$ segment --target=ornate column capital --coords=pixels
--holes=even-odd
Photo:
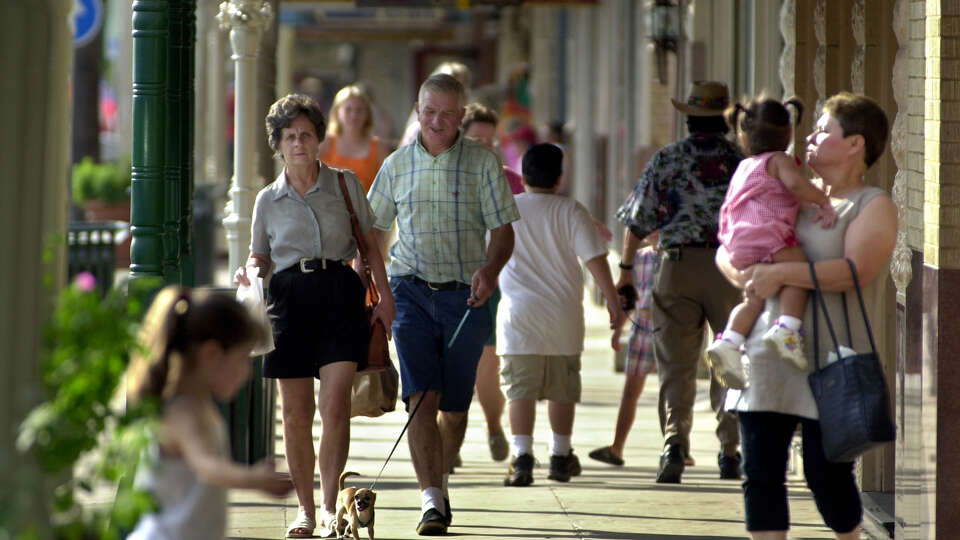
[[[851,68],[851,87],[854,92],[859,93],[864,93],[865,89],[865,81],[866,43],[865,0],[853,0],[851,11],[851,21],[852,33],[855,43],[854,55]]]
[[[905,0],[896,0],[893,10],[893,30],[897,40],[898,48],[893,67],[892,85],[894,99],[898,106],[891,133],[891,150],[894,161],[898,169],[895,175],[892,196],[898,210],[898,230],[895,247],[890,265],[892,278],[897,291],[897,301],[902,305],[906,305],[906,290],[912,278],[912,254],[908,244],[908,220],[909,216],[907,178],[907,131],[909,97],[908,96],[909,74],[909,2]]]
[[[271,4],[263,0],[226,0],[221,3],[217,19],[222,30],[230,30],[230,38],[234,57],[254,57],[258,55],[261,35],[273,18],[273,12]]]
[[[784,0],[781,5],[780,12],[780,31],[784,43],[780,59],[780,69],[779,73],[784,93],[783,97],[786,98],[795,95],[795,84],[796,38],[796,9],[795,0]]]

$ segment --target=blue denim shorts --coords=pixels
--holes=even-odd
[[[389,280],[397,311],[392,330],[399,361],[402,384],[402,397],[409,407],[409,396],[423,391],[432,390],[440,394],[439,409],[443,411],[459,412],[468,411],[472,399],[477,367],[483,347],[493,328],[490,312],[485,305],[478,308],[469,308],[466,303],[470,293],[469,289],[438,291],[408,279],[394,277]],[[468,308],[471,312],[451,348],[446,347]]]

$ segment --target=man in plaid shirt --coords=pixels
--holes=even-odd
[[[496,287],[497,277],[512,253],[514,237],[511,223],[520,217],[501,165],[495,155],[481,144],[465,139],[458,129],[466,109],[464,86],[447,74],[432,75],[421,86],[416,107],[421,128],[418,138],[394,152],[384,162],[367,197],[377,217],[375,228],[388,231],[396,218],[399,238],[390,250],[391,261],[388,272],[397,310],[392,329],[398,354],[403,388],[402,395],[409,408],[424,399],[409,428],[410,452],[421,490],[422,515],[416,531],[422,535],[444,534],[451,521],[446,478],[464,436],[479,358],[493,325],[485,303]],[[468,308],[471,312],[457,333],[458,326]]]

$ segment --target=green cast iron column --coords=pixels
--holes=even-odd
[[[134,59],[134,122],[133,177],[131,219],[133,235],[131,275],[134,279],[147,276],[160,277],[168,284],[193,285],[193,257],[191,253],[190,232],[193,187],[192,167],[194,83],[195,0],[136,0],[133,7]]]
[[[133,139],[132,162],[131,213],[132,244],[131,249],[131,279],[148,278],[165,278],[164,258],[165,178],[166,123],[168,119],[166,108],[167,61],[169,26],[169,3],[165,0],[134,0],[133,5],[132,25],[133,29]]]
[[[179,53],[182,40],[182,15],[180,11],[181,0],[171,0],[168,6],[169,31],[168,35],[166,72],[167,74],[165,100],[166,106],[165,157],[163,174],[164,186],[163,233],[163,272],[166,283],[180,284],[180,243],[179,232],[182,209],[182,187],[181,169],[183,156],[181,151],[182,133],[180,126],[182,71],[182,59]]]
[[[182,169],[182,180],[180,228],[181,263],[181,281],[184,285],[195,286],[195,264],[196,258],[192,241],[194,180],[195,100],[196,0],[184,0],[181,7],[183,34],[183,40],[179,48],[179,54],[181,58],[182,74],[180,128],[183,134],[181,141]]]

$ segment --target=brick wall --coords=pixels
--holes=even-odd
[[[910,8],[909,37],[909,70],[908,105],[907,109],[908,119],[906,126],[908,132],[907,157],[904,169],[907,174],[907,198],[908,246],[921,252],[924,247],[923,231],[924,223],[923,209],[924,205],[924,76],[925,71],[924,52],[925,29],[924,22],[925,0],[916,0],[911,3]]]
[[[956,3],[939,0],[928,0],[926,4],[925,35],[924,158],[924,176],[923,247],[925,263],[940,268],[960,268],[960,194],[960,72],[956,60],[960,54],[960,7]]]

